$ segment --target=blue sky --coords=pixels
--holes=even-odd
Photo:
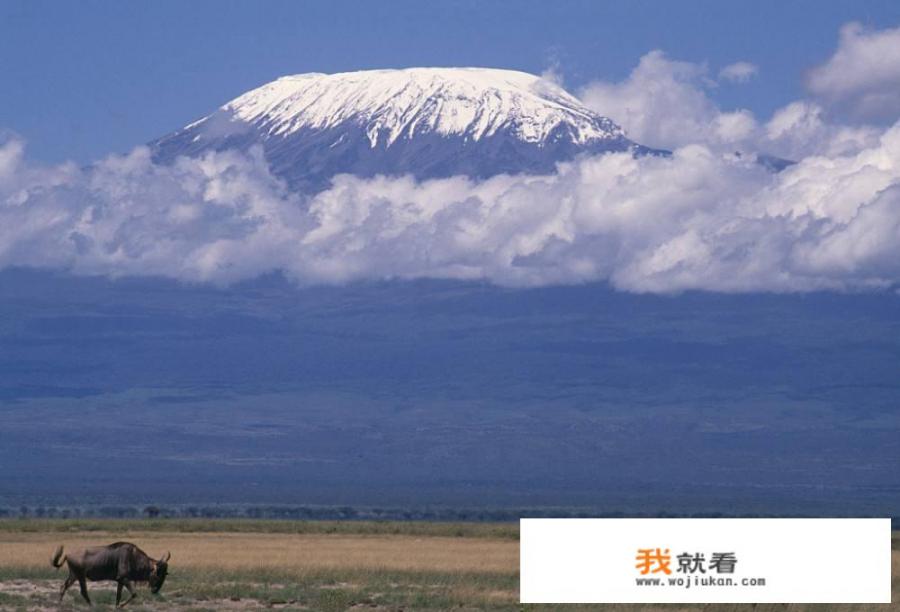
[[[676,3],[659,1],[613,2],[316,2],[57,2],[4,0],[0,10],[0,129],[12,130],[28,142],[29,156],[42,161],[89,160],[110,152],[122,152],[180,126],[246,90],[286,73],[429,65],[475,65],[514,68],[535,73],[556,66],[570,89],[597,79],[617,81],[625,78],[646,52],[661,48],[670,58],[708,64],[711,71],[743,59],[759,66],[759,77],[744,85],[719,85],[710,94],[722,108],[744,107],[762,117],[802,95],[804,73],[833,53],[840,25],[853,20],[875,30],[900,24],[900,3],[889,0],[846,2],[807,1],[736,3],[700,1]]]

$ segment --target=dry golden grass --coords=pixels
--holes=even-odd
[[[379,570],[445,572],[517,572],[519,549],[517,541],[479,538],[343,535],[298,535],[251,533],[126,533],[108,534],[0,533],[0,566],[46,567],[57,545],[64,544],[67,551],[124,540],[136,543],[151,556],[160,557],[167,551],[172,552],[172,568],[211,570],[234,570],[267,568],[301,572],[324,570]]]

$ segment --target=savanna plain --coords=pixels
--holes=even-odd
[[[49,558],[60,543],[70,550],[122,540],[131,541],[155,558],[171,551],[170,572],[161,594],[153,595],[143,585],[127,609],[193,611],[269,609],[332,611],[355,610],[616,610],[831,611],[900,610],[900,531],[892,539],[892,604],[828,605],[773,604],[719,605],[675,605],[521,606],[518,602],[519,525],[515,524],[395,522],[354,522],[178,519],[140,520],[56,520],[16,519],[0,521],[0,610],[88,610],[75,585],[60,603],[57,594],[67,572],[51,568]],[[115,583],[99,582],[87,585],[96,609],[112,609],[115,597]]]

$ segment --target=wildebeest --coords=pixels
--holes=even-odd
[[[116,599],[116,607],[120,604],[123,587],[128,590],[130,597],[120,605],[124,606],[136,596],[132,582],[148,582],[152,593],[157,593],[161,588],[166,578],[170,553],[155,561],[134,544],[126,542],[117,542],[107,546],[93,547],[71,554],[64,554],[64,546],[59,546],[51,560],[52,565],[58,569],[66,562],[70,572],[61,589],[60,600],[62,600],[67,590],[77,579],[81,594],[88,604],[92,605],[87,591],[86,580],[97,581],[114,581],[118,583]]]

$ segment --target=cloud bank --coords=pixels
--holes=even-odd
[[[462,177],[418,182],[410,178],[337,176],[330,189],[314,195],[292,193],[270,173],[261,151],[213,153],[167,165],[154,164],[146,147],[105,159],[85,168],[70,164],[43,166],[26,160],[23,142],[13,138],[0,145],[0,269],[15,266],[49,267],[79,274],[163,276],[191,282],[230,283],[277,270],[301,284],[340,283],[363,279],[422,278],[479,279],[506,286],[536,286],[600,281],[626,291],[663,293],[696,290],[731,292],[896,289],[900,282],[900,122],[890,128],[835,122],[833,103],[900,115],[888,102],[875,104],[900,81],[893,64],[878,63],[897,44],[898,31],[867,32],[853,24],[843,29],[836,54],[810,74],[810,99],[793,101],[763,121],[745,109],[721,110],[708,94],[717,86],[707,66],[672,60],[659,51],[648,53],[624,82],[593,82],[580,93],[587,104],[625,125],[634,140],[674,150],[670,158],[610,154],[563,164],[551,176],[500,176],[478,182]],[[784,156],[799,162],[776,175],[754,161],[754,151]],[[756,67],[745,62],[721,68],[719,79],[742,81],[755,75]]]
[[[480,182],[456,178],[417,182],[409,178],[336,177],[331,188],[312,197],[291,193],[270,174],[260,151],[212,153],[198,159],[181,159],[171,166],[155,165],[144,147],[82,169],[71,165],[43,167],[28,163],[18,140],[0,146],[0,267],[31,266],[62,268],[79,274],[156,275],[191,281],[229,283],[279,269],[299,283],[338,283],[361,279],[430,277],[485,280],[502,285],[525,286],[601,281],[634,292],[676,292],[691,289],[718,291],[796,291],[895,287],[900,280],[900,124],[885,132],[874,145],[849,156],[808,158],[775,176],[747,158],[729,158],[699,144],[677,148],[671,158],[633,158],[626,154],[612,154],[561,165],[552,176],[500,176]]]

